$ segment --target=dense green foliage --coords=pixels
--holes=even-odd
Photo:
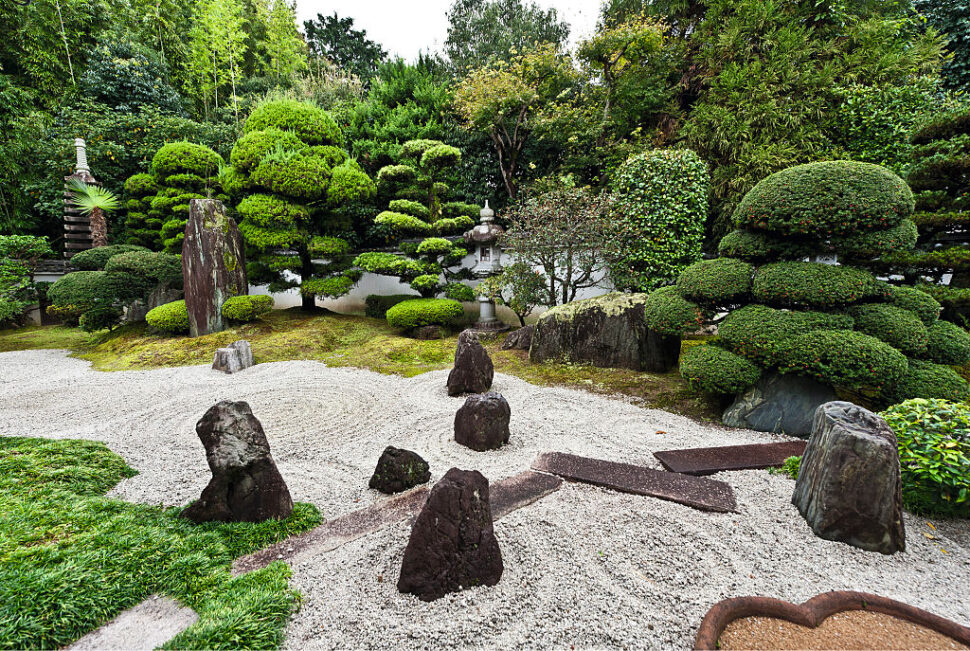
[[[158,286],[169,288],[182,288],[183,274],[181,261],[178,256],[160,252],[140,251],[132,251],[125,253],[119,253],[109,258],[104,267],[104,271],[126,273],[139,279],[145,288],[146,292]]]
[[[263,295],[243,295],[228,298],[223,304],[221,311],[223,317],[233,322],[250,322],[271,311],[275,302],[271,296]]]
[[[272,648],[282,643],[285,624],[298,605],[298,595],[287,586],[289,571],[281,563],[235,578],[229,572],[232,559],[313,527],[321,521],[318,511],[310,505],[298,504],[290,518],[259,523],[215,523],[198,525],[178,516],[181,509],[132,504],[103,496],[118,482],[137,473],[100,442],[0,437],[0,509],[4,514],[4,529],[0,544],[0,646],[7,648],[55,648],[64,646],[155,593],[167,594],[198,613],[199,620],[171,642],[175,648]]]
[[[809,262],[779,262],[760,267],[755,274],[752,286],[752,295],[758,302],[779,307],[794,307],[814,309],[829,309],[843,307],[865,300],[884,297],[889,291],[888,286],[876,280],[872,274],[849,267]]]
[[[189,333],[189,322],[188,311],[184,300],[178,300],[155,307],[146,314],[146,323],[152,328],[162,333],[178,335]]]
[[[58,316],[70,319],[78,319],[80,324],[85,330],[92,331],[112,327],[120,322],[123,308],[143,293],[146,285],[138,277],[125,273],[111,273],[104,271],[77,271],[65,275],[50,286],[47,291],[47,297],[51,304],[47,311]]]
[[[761,375],[761,369],[749,361],[729,351],[714,345],[696,345],[685,351],[680,360],[680,372],[693,389],[712,393],[735,394],[740,393],[757,382]]]
[[[845,330],[818,330],[787,338],[779,344],[776,350],[778,366],[783,373],[793,373],[814,379],[826,384],[850,388],[877,387],[894,383],[903,377],[908,367],[907,359],[903,354],[888,344],[861,332]]]
[[[697,330],[703,325],[705,315],[703,310],[697,305],[687,300],[681,296],[676,287],[670,286],[656,290],[648,295],[645,301],[645,321],[648,328],[664,336],[679,336]]]
[[[778,348],[783,342],[792,337],[818,330],[850,330],[854,324],[853,318],[845,314],[804,311],[790,311],[775,309],[761,305],[749,305],[731,312],[720,324],[718,332],[720,342],[728,348],[736,353],[765,366],[774,366],[778,361]]]
[[[899,451],[903,502],[907,509],[919,514],[964,517],[970,517],[970,407],[964,402],[950,402],[946,400],[919,398],[897,404],[881,413],[896,435]]]
[[[422,298],[400,302],[388,309],[385,316],[388,324],[394,327],[408,329],[431,325],[445,326],[462,317],[464,313],[461,303],[450,299]]]
[[[700,259],[710,182],[707,166],[693,151],[686,150],[653,150],[631,157],[612,175],[610,187],[616,198],[610,214],[612,246],[608,248],[611,278],[615,286],[620,290],[648,291],[673,282],[682,268]]]
[[[926,352],[930,337],[927,328],[915,313],[895,306],[882,304],[866,304],[851,307],[848,312],[854,319],[855,329],[884,341],[908,356],[919,356]]]
[[[368,317],[380,319],[385,319],[387,310],[399,303],[403,301],[415,299],[417,295],[411,294],[383,295],[370,294],[365,298],[365,313]]]
[[[515,262],[505,268],[501,274],[488,277],[477,285],[474,290],[476,294],[490,298],[500,305],[506,305],[515,313],[521,326],[525,326],[525,317],[545,301],[547,282],[542,273],[535,270],[527,264],[520,262]]]
[[[136,245],[112,245],[85,250],[74,255],[71,259],[71,265],[77,269],[87,271],[91,271],[104,270],[107,263],[113,256],[123,253],[142,251],[148,251],[144,248]]]
[[[896,383],[884,391],[884,398],[887,403],[891,404],[911,398],[935,398],[959,401],[967,399],[970,395],[970,384],[955,371],[951,367],[915,359],[910,359],[908,363],[908,370]]]
[[[697,303],[714,306],[729,306],[737,303],[748,296],[751,289],[754,267],[746,262],[729,258],[718,258],[694,263],[682,271],[676,282],[677,289],[684,298]]]
[[[890,291],[890,302],[897,307],[907,310],[916,314],[925,325],[929,326],[938,320],[940,314],[941,306],[939,302],[927,293],[911,287],[892,287]]]
[[[931,361],[942,364],[960,365],[970,362],[970,333],[953,323],[941,320],[934,323],[927,328],[928,340],[925,357]]]

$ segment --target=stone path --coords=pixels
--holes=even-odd
[[[699,476],[713,474],[717,472],[767,468],[781,466],[788,457],[803,455],[807,441],[786,441],[775,443],[712,447],[658,451],[653,454],[668,471]]]
[[[737,512],[737,506],[732,487],[723,482],[628,464],[588,458],[564,453],[553,452],[540,454],[532,464],[532,469],[557,475],[567,480],[581,482],[629,493],[660,498],[702,510],[718,512]]]
[[[114,650],[137,651],[149,651],[162,645],[196,622],[199,617],[192,609],[180,606],[175,600],[154,595],[137,605],[123,612],[110,622],[86,635],[68,647],[65,651],[110,651]]]
[[[430,491],[429,486],[421,486],[400,495],[383,500],[375,504],[328,521],[310,531],[235,560],[232,573],[239,574],[258,569],[278,560],[294,563],[315,555],[328,552],[368,534],[373,533],[402,520],[416,517],[426,500]],[[555,491],[561,486],[562,480],[554,476],[528,471],[516,475],[490,485],[490,498],[493,520],[497,520],[515,510],[528,505]]]

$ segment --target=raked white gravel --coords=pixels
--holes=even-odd
[[[428,604],[397,592],[395,585],[409,529],[401,523],[295,566],[293,581],[306,600],[289,625],[285,647],[303,648],[689,648],[704,612],[717,601],[733,596],[764,595],[799,602],[833,588],[866,591],[897,599],[970,625],[970,522],[929,520],[906,515],[907,552],[888,557],[816,538],[790,503],[793,481],[761,470],[718,474],[736,491],[740,514],[710,514],[668,502],[573,484],[495,524],[506,570],[497,587],[472,589]],[[315,503],[327,518],[360,508],[381,498],[366,486],[380,452],[387,444],[414,450],[430,462],[433,482],[452,466],[479,470],[493,481],[525,470],[538,452],[554,450],[657,467],[654,450],[773,441],[780,437],[701,424],[677,415],[579,391],[537,387],[511,376],[497,375],[494,386],[512,405],[511,443],[499,451],[478,454],[453,443],[453,417],[463,399],[447,397],[444,370],[408,379],[310,362],[265,363],[231,376],[200,366],[104,374],[58,350],[0,353],[0,435],[101,440],[141,473],[119,484],[109,495],[136,502],[184,504],[198,496],[210,476],[193,426],[209,406],[222,399],[246,400],[263,424],[275,458],[295,500]]]

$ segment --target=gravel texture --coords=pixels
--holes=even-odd
[[[494,588],[476,588],[429,603],[397,593],[396,582],[409,531],[406,524],[396,525],[294,566],[294,583],[306,600],[288,628],[287,648],[688,648],[706,609],[723,598],[748,595],[771,596],[797,603],[830,589],[867,591],[909,603],[966,625],[970,619],[970,544],[970,521],[928,522],[906,514],[907,552],[888,557],[816,538],[791,504],[792,480],[757,470],[717,474],[734,488],[740,513],[706,513],[672,503],[572,483],[495,524],[505,563],[503,579]],[[366,484],[386,444],[413,450],[430,462],[433,482],[452,466],[479,470],[493,481],[524,471],[538,452],[553,450],[660,468],[652,450],[779,441],[785,437],[699,424],[686,418],[579,391],[537,387],[513,377],[497,374],[493,388],[507,397],[512,409],[510,444],[497,451],[476,453],[453,442],[453,418],[464,399],[447,397],[444,370],[407,379],[309,362],[265,363],[230,376],[202,366],[103,374],[58,350],[0,353],[0,434],[103,440],[141,473],[119,484],[110,494],[134,502],[183,504],[198,496],[210,476],[193,426],[209,406],[222,399],[247,400],[264,427],[274,456],[295,500],[315,503],[328,519],[382,498]]]

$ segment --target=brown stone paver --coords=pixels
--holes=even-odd
[[[804,452],[807,441],[786,441],[786,442],[669,450],[654,452],[655,456],[668,471],[699,476],[709,475],[717,472],[767,468],[781,466],[788,457],[801,456]]]

